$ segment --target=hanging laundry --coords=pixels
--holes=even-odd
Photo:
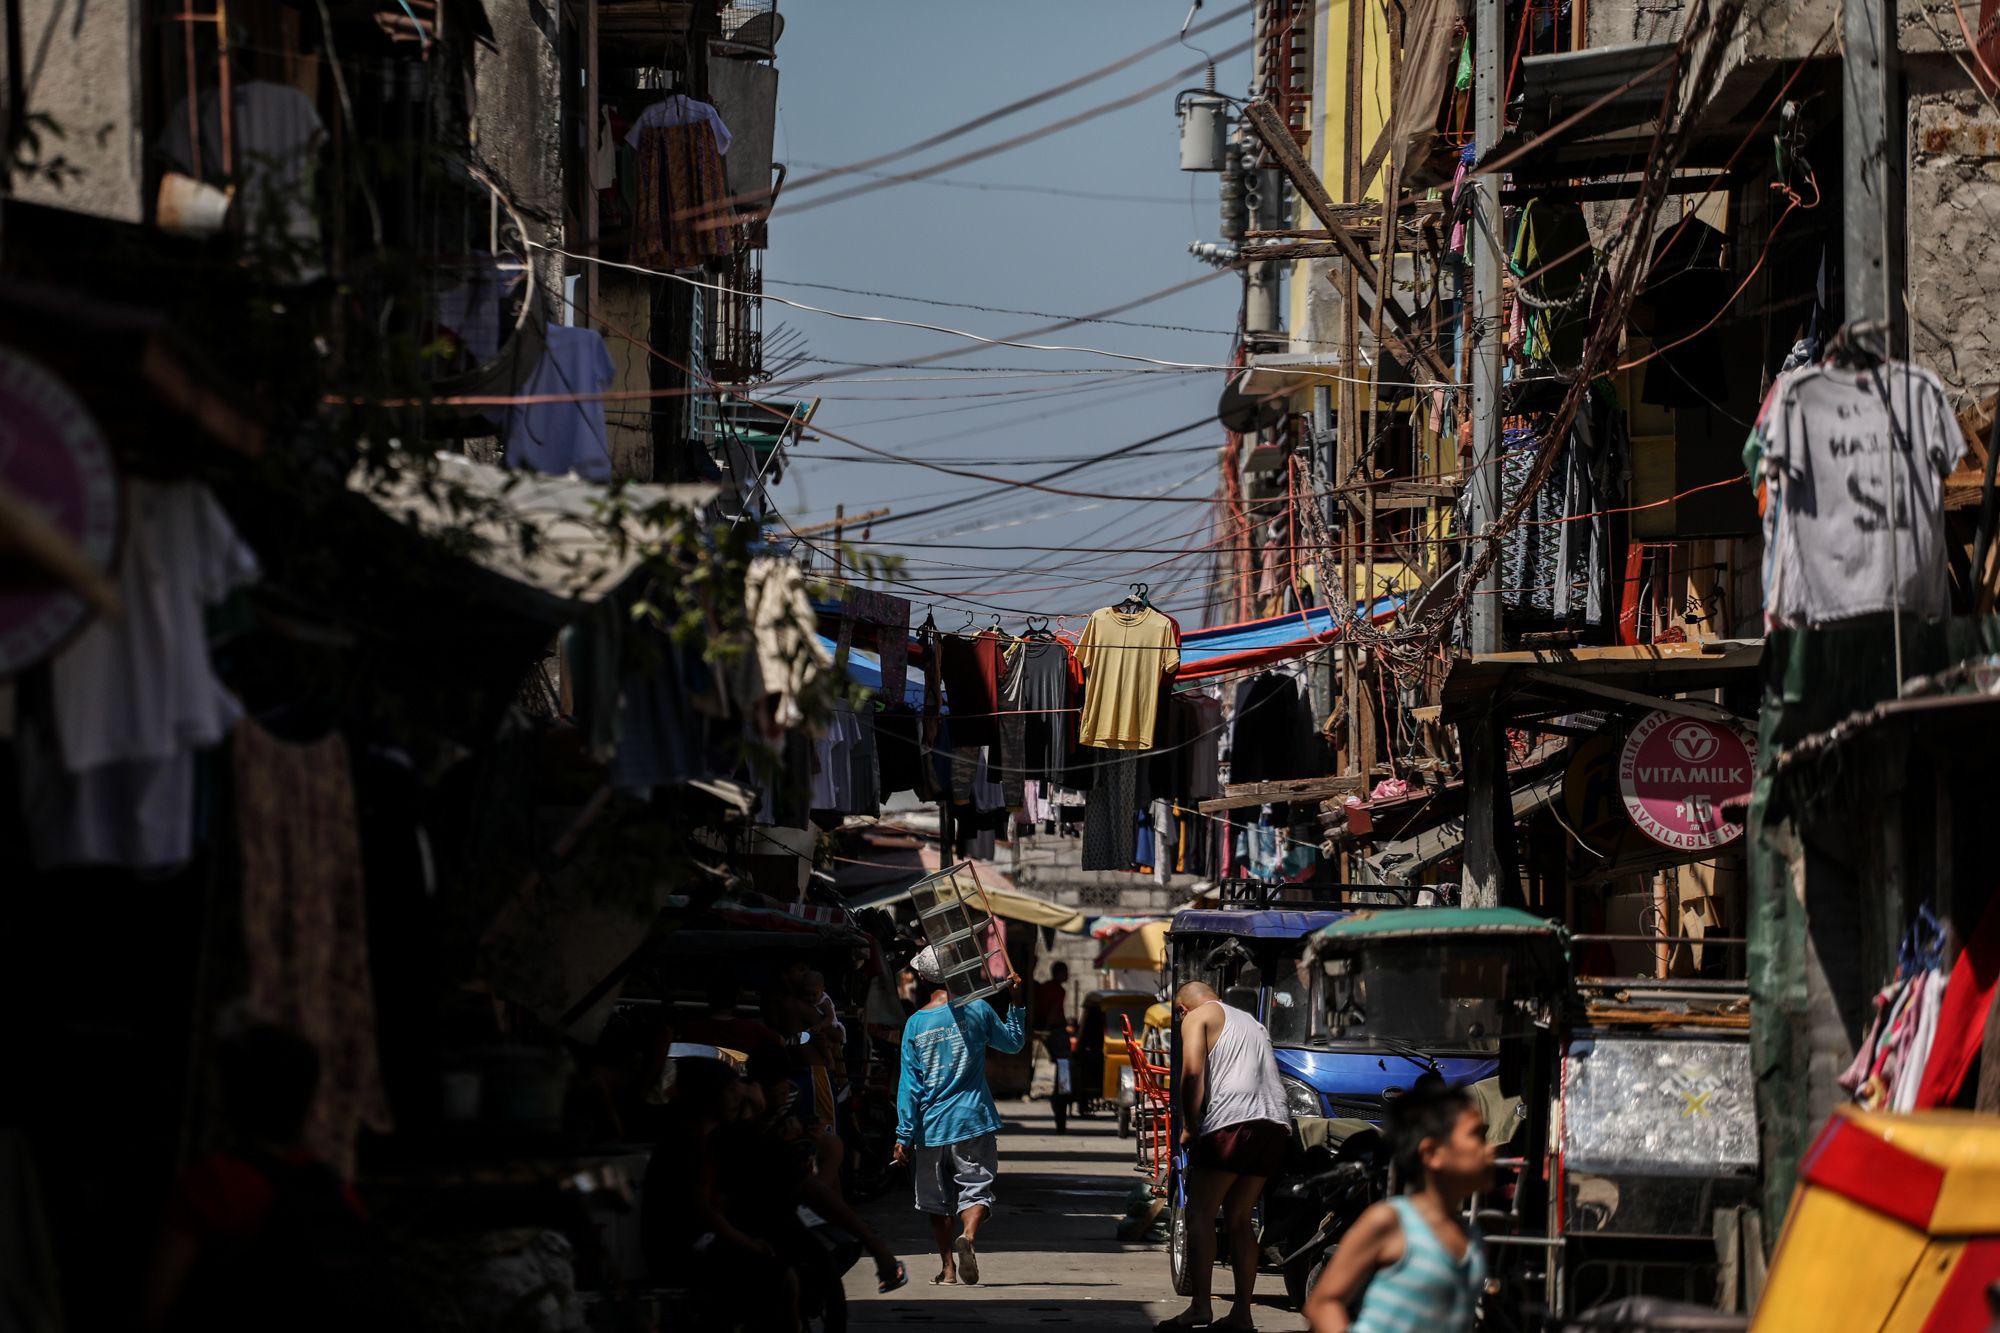
[[[1000,745],[999,692],[1005,642],[1002,636],[988,629],[971,638],[955,634],[943,636],[939,645],[945,695],[950,711],[955,745]]]
[[[1778,378],[1756,420],[1755,435],[1769,492],[1764,518],[1767,627],[1815,626],[1896,608],[1918,616],[1944,616],[1950,608],[1944,537],[1943,481],[1965,455],[1965,443],[1939,379],[1930,370],[1894,361],[1851,367],[1817,363]]]
[[[593,190],[604,191],[614,189],[617,183],[618,139],[614,123],[616,112],[612,105],[600,105],[599,121],[590,159],[590,183]]]
[[[1640,397],[1642,402],[1671,407],[1713,407],[1728,400],[1728,371],[1720,328],[1702,326],[1728,305],[1738,281],[1720,261],[1726,238],[1717,228],[1695,217],[1663,233],[1656,243],[1646,282],[1634,307],[1634,323],[1652,338],[1658,355],[1648,362]]]
[[[1067,749],[1066,734],[1070,704],[1071,654],[1068,644],[1051,635],[1033,633],[1020,639],[1007,650],[1000,691],[1003,719],[1003,747],[1011,751],[1018,746],[1022,773],[1049,780],[1059,773]]]
[[[248,720],[238,728],[233,744],[241,863],[243,928],[250,1008],[259,1018],[291,1028],[313,1043],[322,1059],[319,1091],[307,1123],[307,1141],[314,1153],[348,1179],[353,1176],[357,1135],[363,1127],[385,1134],[394,1128],[379,1066],[375,1009],[370,971],[366,904],[347,748],[337,733],[309,744],[286,744]]]
[[[523,398],[547,397],[557,401],[516,403],[507,407],[503,424],[507,466],[558,476],[568,474],[595,481],[610,480],[612,467],[602,399],[588,396],[604,394],[615,380],[615,370],[602,336],[593,330],[550,323],[546,326],[547,348],[520,392]]]
[[[1593,278],[1594,256],[1589,229],[1581,208],[1572,201],[1537,197],[1528,201],[1519,211],[1512,263],[1517,282],[1515,310],[1523,312],[1524,334],[1520,352],[1530,360],[1546,362],[1562,373],[1574,373],[1580,364],[1590,323],[1590,298],[1585,284]]]
[[[1978,1063],[2000,979],[2000,908],[1990,902],[1973,934],[1953,966],[1939,1008],[1935,1037],[1920,1086],[1911,1100],[1913,1107],[1929,1109],[1957,1104],[1966,1081]]]
[[[257,563],[207,488],[195,482],[160,483],[136,478],[127,481],[127,536],[117,575],[123,614],[94,621],[52,661],[49,679],[51,733],[33,729],[18,748],[26,822],[38,865],[113,864],[158,870],[184,864],[194,853],[197,751],[220,744],[237,722],[242,710],[214,673],[207,642],[205,610],[257,575]]]
[[[1231,782],[1271,781],[1309,776],[1309,742],[1316,730],[1295,678],[1279,672],[1263,672],[1238,686],[1232,726],[1229,762]]]
[[[1555,589],[1564,578],[1560,564],[1565,496],[1567,492],[1566,460],[1560,457],[1526,509],[1523,520],[1501,538],[1501,601],[1507,612],[1520,617],[1554,618]],[[1528,488],[1543,437],[1540,426],[1511,428],[1503,431],[1501,473],[1503,512],[1511,510]]]
[[[1117,750],[1144,750],[1152,747],[1162,681],[1179,671],[1179,630],[1169,618],[1148,605],[1129,611],[1122,605],[1093,611],[1076,648],[1076,658],[1086,674],[1079,744]]]
[[[211,90],[199,98],[199,150],[190,138],[188,107],[184,98],[166,117],[160,144],[162,155],[176,170],[209,182],[232,181],[235,187],[231,208],[248,252],[266,264],[274,275],[296,283],[310,282],[322,274],[316,175],[317,157],[326,135],[312,100],[287,84],[253,81],[236,85],[231,92],[231,162],[224,164],[219,92]]]
[[[701,126],[709,129],[717,154],[728,154],[732,141],[732,133],[721,115],[713,105],[682,93],[676,93],[648,106],[634,122],[626,137],[626,143],[635,148],[640,148],[645,131]]]
[[[1129,870],[1135,864],[1137,827],[1134,819],[1139,806],[1140,755],[1131,751],[1087,749],[1080,752],[1096,767],[1096,778],[1086,796],[1081,868],[1087,870]]]
[[[805,589],[804,577],[795,562],[761,555],[751,560],[745,583],[745,600],[755,650],[759,703],[756,711],[759,729],[771,739],[806,722],[799,699],[831,665],[831,657],[816,631],[814,610]]]
[[[867,637],[876,643],[880,666],[879,696],[886,704],[903,702],[907,677],[908,642],[911,608],[909,600],[868,589],[849,587],[843,591],[835,653],[842,656],[851,646],[856,628],[866,626],[871,632]]]
[[[666,128],[647,128],[643,119],[628,138],[638,150],[638,176],[631,245],[632,263],[671,272],[697,268],[706,260],[729,254],[729,232],[735,221],[717,139],[706,123],[679,124]]]

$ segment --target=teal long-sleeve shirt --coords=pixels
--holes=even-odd
[[[984,1055],[988,1046],[1005,1054],[1021,1051],[1026,1039],[1026,1010],[1020,1003],[1011,1005],[1003,1021],[986,1002],[961,1007],[947,1005],[919,1010],[907,1020],[903,1038],[898,1103],[897,1141],[917,1147],[942,1147],[1000,1129],[1001,1120],[986,1080]]]

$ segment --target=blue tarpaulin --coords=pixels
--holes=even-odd
[[[877,654],[856,648],[850,648],[847,666],[847,675],[862,687],[879,691],[882,683],[880,660]],[[924,698],[924,677],[920,669],[913,666],[908,668],[905,686],[905,700],[910,706],[921,709]],[[833,654],[837,647],[835,640],[820,634],[820,641],[829,654]]]
[[[1187,632],[1182,637],[1180,681],[1207,676],[1295,657],[1338,638],[1341,623],[1330,608],[1318,607],[1282,616]],[[1378,623],[1392,618],[1404,603],[1400,596],[1379,598],[1370,609],[1372,619]]]

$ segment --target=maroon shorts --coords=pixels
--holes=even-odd
[[[1195,1168],[1224,1171],[1240,1175],[1269,1178],[1276,1175],[1282,1167],[1291,1138],[1290,1125],[1266,1120],[1252,1120],[1225,1127],[1200,1136],[1190,1152],[1189,1165]]]

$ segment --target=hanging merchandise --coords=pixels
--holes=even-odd
[[[1553,619],[1556,584],[1561,581],[1559,559],[1564,498],[1567,486],[1561,459],[1536,493],[1522,517],[1501,539],[1501,599],[1504,609],[1513,617]],[[1540,427],[1528,426],[1504,430],[1502,441],[1502,512],[1510,512],[1524,494],[1532,475],[1543,435]]]
[[[1848,618],[1898,609],[1919,616],[1942,616],[1950,611],[1942,500],[1944,479],[1965,455],[1965,443],[1938,377],[1931,371],[1896,361],[1813,364],[1779,377],[1765,401],[1747,452],[1758,455],[1768,491],[1763,525],[1766,545],[1764,601],[1768,628],[1817,627]]]
[[[722,158],[729,144],[729,131],[710,105],[678,94],[645,110],[627,136],[627,143],[639,152],[631,254],[634,264],[671,271],[690,269],[729,253],[729,230],[735,221]]]
[[[546,326],[547,346],[520,393],[523,398],[547,398],[553,401],[516,403],[507,407],[503,428],[508,466],[557,476],[572,474],[590,481],[609,481],[612,471],[603,400],[597,397],[609,389],[615,380],[615,369],[602,336],[594,330],[550,323]]]
[[[1134,585],[1135,594],[1118,605],[1093,611],[1075,652],[1086,677],[1079,744],[1116,750],[1144,750],[1152,747],[1162,684],[1178,670],[1180,634],[1175,622],[1145,602],[1144,585]]]

